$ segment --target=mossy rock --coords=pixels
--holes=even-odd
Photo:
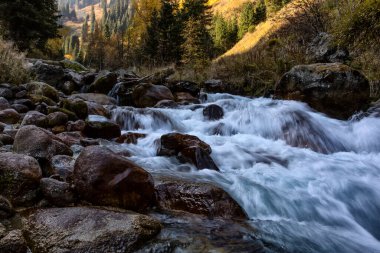
[[[75,61],[71,61],[66,59],[61,61],[60,62],[61,66],[66,69],[70,69],[78,72],[87,71],[89,70],[81,64]]]
[[[26,88],[28,91],[29,95],[37,95],[47,97],[56,102],[60,101],[59,100],[59,97],[58,92],[55,88],[45,83],[41,82],[32,82],[27,84],[26,83]]]
[[[69,110],[64,108],[54,107],[49,107],[48,110],[48,114],[50,114],[56,112],[60,112],[65,113],[68,117],[70,121],[74,121],[78,120],[78,119],[77,115],[73,112]]]
[[[84,101],[80,99],[63,99],[62,102],[61,107],[70,111],[74,112],[79,119],[86,119],[88,115],[88,107],[85,101]]]
[[[56,104],[57,103],[53,101],[53,100],[48,97],[40,95],[29,95],[29,99],[35,104],[41,103],[45,103],[49,106],[55,106]]]

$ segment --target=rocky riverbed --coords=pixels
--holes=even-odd
[[[366,218],[353,218],[348,223],[333,221],[324,212],[329,204],[334,212],[341,209],[331,207],[333,195],[329,195],[319,183],[315,187],[315,194],[327,194],[318,202],[311,201],[312,190],[304,192],[305,188],[312,187],[312,180],[305,174],[295,177],[286,173],[298,169],[307,162],[320,160],[326,168],[337,169],[333,164],[341,166],[355,162],[368,171],[357,178],[364,189],[371,192],[375,201],[380,196],[377,188],[368,188],[364,178],[379,171],[379,166],[364,161],[367,155],[379,160],[380,145],[365,134],[379,136],[376,104],[367,111],[370,102],[368,81],[359,73],[341,64],[330,64],[297,67],[285,75],[274,94],[277,98],[296,99],[309,103],[312,107],[338,119],[332,119],[299,102],[259,98],[253,99],[221,94],[205,93],[226,91],[225,83],[215,80],[207,81],[202,92],[199,85],[191,82],[166,80],[169,71],[143,77],[123,70],[112,72],[91,72],[75,62],[46,62],[32,59],[30,67],[36,80],[22,85],[0,84],[0,252],[203,252],[333,252],[350,252],[361,247],[377,253],[379,230],[373,227],[378,223],[373,216],[379,205],[372,205]],[[320,239],[325,231],[320,226],[337,226],[338,222],[342,226],[358,226],[372,236],[365,236],[356,228],[350,230],[353,234],[367,241],[366,247],[354,240],[345,247],[332,243],[323,248],[312,237]],[[316,230],[304,230],[308,235],[303,242],[292,230],[293,241],[282,234],[292,227],[299,229],[300,222],[312,221]],[[281,181],[287,179],[297,197],[291,200]],[[341,194],[354,185],[342,183]],[[281,222],[269,226],[278,219],[287,219],[291,226]],[[351,215],[361,211],[358,205],[353,205]],[[358,140],[351,141],[348,135],[357,135]],[[337,120],[355,115],[350,121]],[[291,243],[302,241],[298,248]],[[344,198],[345,205],[353,204]],[[313,173],[320,173],[312,165]]]

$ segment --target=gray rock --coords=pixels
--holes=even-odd
[[[0,195],[0,220],[5,219],[12,217],[15,213],[15,211],[10,201],[4,197]]]
[[[0,240],[0,252],[13,253],[27,253],[28,249],[27,247],[27,243],[23,236],[23,234],[21,230],[14,230],[8,233],[8,234]]]
[[[11,153],[0,153],[0,194],[7,198],[12,204],[17,206],[26,204],[27,205],[32,203],[36,199],[39,182],[42,176],[42,172],[38,163],[34,158],[29,156]]]
[[[60,139],[50,132],[44,129],[34,126],[25,126],[20,129],[16,135],[14,143],[14,152],[31,156],[37,159],[50,160],[53,156],[58,155],[67,155],[71,156],[72,152],[70,148],[63,143]]]
[[[69,183],[63,182],[50,178],[43,178],[40,182],[40,187],[43,195],[45,199],[49,201],[49,203],[53,204],[53,205],[61,207],[68,206],[76,201],[75,200],[75,195],[73,190]]]
[[[2,110],[9,109],[10,107],[10,105],[7,99],[5,98],[0,96],[0,110]]]
[[[8,124],[15,124],[20,121],[21,116],[18,112],[13,109],[6,109],[1,111],[0,112],[0,122]]]
[[[330,34],[322,32],[314,38],[312,42],[309,45],[307,49],[307,53],[312,62],[331,63],[338,62],[343,63],[349,59],[349,53],[347,49],[338,47],[334,43],[333,38]]]
[[[160,223],[154,219],[147,216],[121,210],[114,210],[86,207],[74,207],[70,208],[58,208],[38,210],[30,216],[28,218],[25,225],[25,233],[31,242],[32,252],[49,253],[80,252],[94,253],[105,252],[133,252],[158,234],[161,228]]]
[[[23,122],[22,120],[21,126],[34,125],[39,127],[46,128],[48,125],[48,121],[47,116],[37,111],[29,111],[24,117]]]

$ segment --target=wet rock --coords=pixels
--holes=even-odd
[[[171,108],[173,109],[178,108],[179,104],[174,101],[170,100],[162,100],[160,101],[153,107],[158,108]]]
[[[360,72],[340,63],[329,63],[321,64],[303,65],[296,66],[283,76],[276,87],[275,94],[277,98],[297,100],[308,103],[311,107],[332,117],[340,119],[347,119],[356,112],[366,108],[369,104],[370,98],[370,89],[368,80]]]
[[[99,140],[88,138],[84,138],[80,140],[80,144],[84,147],[93,146],[101,145],[100,144]]]
[[[81,120],[76,120],[78,121],[72,122],[73,121],[68,122],[67,126],[67,130],[71,132],[74,132],[79,131],[79,132],[83,131],[86,125],[85,121]]]
[[[0,122],[8,124],[15,124],[19,121],[21,117],[19,113],[13,109],[6,109],[1,111],[0,112]]]
[[[93,93],[98,93],[107,94],[111,91],[113,87],[117,82],[117,74],[112,72],[106,71],[104,71],[99,73],[94,82],[89,86],[88,91],[88,92]]]
[[[189,93],[185,92],[177,92],[173,94],[175,95],[176,102],[183,104],[200,104],[200,100],[194,97]]]
[[[91,146],[84,149],[76,160],[74,170],[74,183],[77,191],[83,199],[88,201],[96,205],[104,205],[120,207],[133,210],[143,210],[153,204],[154,198],[154,189],[153,180],[150,174],[143,169],[132,162],[114,153],[107,148],[96,146]]]
[[[38,163],[34,158],[29,156],[11,153],[0,153],[0,194],[9,199],[11,203],[17,206],[20,205],[27,205],[32,203],[36,199],[39,181],[42,176],[42,172]]]
[[[31,69],[31,72],[35,75],[37,80],[43,82],[47,83],[54,86],[58,86],[62,81],[65,75],[64,71],[62,67],[58,65],[52,65],[41,62],[43,61],[39,61],[35,63]]]
[[[80,141],[83,137],[80,132],[64,132],[56,135],[62,142],[68,146],[76,145],[80,145]]]
[[[45,83],[41,82],[33,82],[26,84],[26,90],[27,90],[29,95],[33,95],[46,97],[54,101],[54,102],[58,102],[59,101],[59,97],[58,92],[55,88]]]
[[[46,116],[46,115],[36,111],[29,111],[24,117],[23,122],[22,120],[21,126],[34,125],[39,127],[46,128],[48,125],[48,120]]]
[[[88,108],[86,102],[81,99],[74,99],[68,98],[70,99],[66,99],[62,100],[62,108],[66,109],[74,113],[80,119],[86,119],[88,115]]]
[[[218,120],[223,118],[224,116],[224,110],[220,106],[213,104],[211,105],[210,105],[205,108],[204,107],[203,113],[204,117],[209,120]]]
[[[99,115],[108,118],[110,117],[110,112],[103,106],[99,104],[92,102],[86,102],[88,109],[88,114],[91,115]]]
[[[65,113],[61,112],[55,112],[53,113],[49,113],[51,114],[47,115],[47,120],[48,124],[50,127],[66,125],[66,124],[68,121],[68,117]]]
[[[164,100],[174,100],[174,97],[170,90],[167,87],[159,85],[146,84],[142,84],[137,86],[136,86],[134,90],[132,95],[135,106],[143,108],[146,107],[152,107],[156,105],[159,101]]]
[[[83,134],[88,137],[93,138],[111,139],[119,137],[121,134],[121,129],[119,125],[106,119],[107,118],[102,118],[102,119],[87,120],[86,123],[85,127],[83,131]]]
[[[160,223],[156,220],[147,216],[121,210],[111,210],[87,207],[74,207],[70,208],[64,208],[42,209],[37,211],[27,219],[25,233],[27,237],[31,242],[31,251],[44,253],[67,252],[133,252],[158,234],[161,228]]]
[[[57,175],[65,181],[69,181],[72,179],[72,175],[74,170],[74,166],[75,160],[73,157],[69,156],[62,155],[58,155],[56,156],[55,156],[51,159],[50,164],[51,170],[53,175]]]
[[[102,105],[116,105],[117,103],[115,99],[106,95],[102,94],[90,93],[83,93],[79,94],[75,94],[69,97],[70,98],[78,98],[88,102],[93,102]]]
[[[182,92],[190,94],[191,96],[196,98],[199,96],[200,90],[199,85],[196,83],[189,81],[180,81],[182,82],[178,82],[165,84],[173,93],[178,93],[176,92],[182,93]]]
[[[14,230],[10,232],[5,237],[0,240],[0,252],[13,253],[26,253],[28,252],[27,243],[23,236],[23,234],[21,230]]]
[[[39,160],[50,160],[53,156],[58,155],[67,155],[71,156],[72,152],[70,148],[63,143],[60,139],[50,132],[44,129],[34,126],[25,126],[20,129],[16,135],[14,143],[14,152],[31,156]]]
[[[7,99],[3,97],[0,97],[0,110],[2,110],[9,109],[10,107],[10,105]]]
[[[10,135],[6,134],[0,134],[0,142],[4,145],[13,145],[14,141],[14,140]]]
[[[238,203],[233,199],[222,189],[208,183],[192,182],[177,178],[162,178],[155,181],[156,185],[155,187],[157,196],[157,201],[158,205],[161,209],[183,211],[207,216],[211,218],[219,217],[227,219],[237,218],[240,219],[246,219],[247,217],[245,213]]]
[[[161,143],[160,147],[158,151],[158,155],[167,156],[177,156],[180,161],[190,163],[195,165],[199,169],[204,169],[219,170],[218,168],[210,156],[212,151],[210,146],[206,143],[200,140],[198,137],[194,136],[176,133],[172,133],[161,136]]]
[[[129,132],[129,133],[124,134],[117,138],[116,141],[118,143],[136,144],[137,144],[138,140],[138,139],[145,138],[146,136],[146,134],[137,133],[133,133]]]
[[[56,206],[62,207],[67,206],[74,203],[75,201],[75,195],[73,190],[69,183],[63,182],[50,178],[43,178],[40,182],[40,187],[43,195],[46,200],[50,203]]]
[[[4,197],[0,195],[0,220],[7,219],[11,217],[15,214],[15,211],[10,201]]]

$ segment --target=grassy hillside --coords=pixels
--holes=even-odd
[[[220,13],[228,17],[234,16],[242,5],[246,2],[252,1],[253,2],[255,0],[209,0],[209,5],[211,5],[214,13]]]
[[[220,79],[245,89],[250,95],[262,95],[273,88],[282,75],[296,65],[313,63],[313,61],[307,54],[308,47],[313,39],[321,32],[326,32],[332,35],[337,46],[342,46],[350,51],[350,59],[344,63],[360,70],[372,81],[380,80],[380,46],[378,33],[375,27],[380,27],[379,16],[379,10],[376,6],[380,6],[380,0],[366,0],[360,2],[345,0],[294,0],[265,22],[258,25],[254,31],[248,33],[232,48],[220,57],[213,61],[209,77]],[[366,38],[361,40],[356,38]]]

